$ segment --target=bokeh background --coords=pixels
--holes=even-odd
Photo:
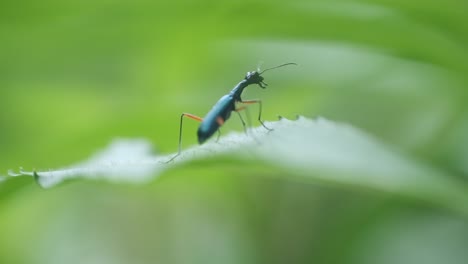
[[[468,172],[468,5],[466,1],[404,0],[280,1],[273,0],[235,1],[60,1],[19,1],[4,0],[0,4],[0,175],[6,175],[9,168],[41,169],[58,168],[84,159],[116,138],[145,138],[153,141],[156,153],[173,153],[177,148],[179,114],[184,111],[203,116],[218,98],[229,91],[249,71],[294,61],[300,66],[283,68],[265,73],[268,89],[248,88],[243,98],[263,98],[265,120],[275,120],[278,114],[291,118],[298,114],[311,117],[322,116],[361,128],[394,149],[465,184]],[[149,184],[133,185],[81,180],[72,181],[44,191],[30,178],[13,178],[0,183],[0,263],[383,263],[465,263],[468,258],[468,215],[409,197],[395,195],[378,190],[312,180],[304,181],[290,177],[288,172],[271,165],[212,158],[193,162],[171,169]],[[196,144],[196,122],[185,122],[184,146]],[[239,122],[231,121],[223,131],[243,130]]]

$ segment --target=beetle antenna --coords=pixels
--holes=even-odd
[[[274,67],[268,68],[264,70],[259,73],[260,75],[269,70],[275,69],[281,67],[289,65],[297,65],[297,63],[284,63],[286,64],[282,64]]]

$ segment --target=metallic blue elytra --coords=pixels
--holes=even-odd
[[[231,112],[235,110],[235,101],[233,95],[229,94],[224,96],[217,102],[203,119],[197,131],[198,139],[199,144],[202,144],[216,132],[222,124],[228,120],[231,114]]]
[[[262,105],[261,100],[251,100],[243,101],[241,97],[243,90],[248,86],[252,84],[257,84],[262,88],[266,88],[267,84],[263,82],[264,78],[260,75],[268,70],[288,65],[297,65],[294,63],[287,63],[275,67],[269,68],[261,72],[256,71],[248,72],[243,80],[234,87],[229,94],[222,96],[203,119],[199,117],[191,114],[185,113],[182,114],[180,120],[179,143],[179,152],[167,162],[171,161],[181,153],[182,132],[183,116],[188,117],[201,122],[197,132],[199,145],[203,143],[212,136],[215,132],[219,132],[219,128],[229,119],[233,111],[237,112],[245,108],[245,107],[236,108],[236,103],[250,104],[257,103],[259,104],[259,111],[258,120],[266,129],[271,130],[271,129],[265,126],[261,119]],[[239,113],[240,117],[245,130],[245,123]]]

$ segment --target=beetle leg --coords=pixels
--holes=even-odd
[[[244,110],[245,109],[246,109],[245,105],[244,107],[241,107],[235,110],[239,117],[242,123],[245,133],[247,134],[247,129],[246,124],[241,114],[240,115],[240,111]]]
[[[220,129],[219,128],[217,131],[218,132],[216,142],[218,142],[220,138],[221,134]]]
[[[182,135],[183,119],[183,117],[187,117],[200,122],[203,121],[203,118],[197,116],[192,114],[186,113],[182,113],[180,119],[180,123],[179,138],[178,153],[175,155],[169,160],[166,163],[170,162],[175,159],[175,158],[181,154]]]
[[[268,130],[268,131],[272,131],[274,129],[269,128],[266,126],[265,125],[261,119],[262,111],[262,101],[258,99],[254,100],[249,100],[239,101],[239,103],[246,104],[253,104],[258,103],[259,105],[259,111],[258,120],[264,128]]]

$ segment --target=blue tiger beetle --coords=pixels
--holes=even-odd
[[[261,119],[262,109],[262,100],[242,100],[241,97],[242,93],[246,87],[252,84],[256,84],[265,89],[267,85],[264,81],[264,78],[260,75],[269,70],[289,65],[298,65],[295,63],[286,63],[260,71],[252,71],[247,73],[244,79],[233,88],[230,93],[223,96],[218,101],[207,114],[204,118],[188,113],[182,113],[180,120],[179,140],[178,153],[167,162],[171,161],[181,154],[183,118],[187,117],[197,121],[201,122],[197,132],[199,144],[202,144],[216,132],[218,132],[218,140],[220,133],[219,128],[229,119],[232,111],[237,112],[246,131],[245,123],[239,112],[245,109],[246,105],[259,103],[259,111],[258,120],[264,128],[270,131],[273,130],[266,126]],[[244,106],[238,107],[235,104],[244,104]]]

